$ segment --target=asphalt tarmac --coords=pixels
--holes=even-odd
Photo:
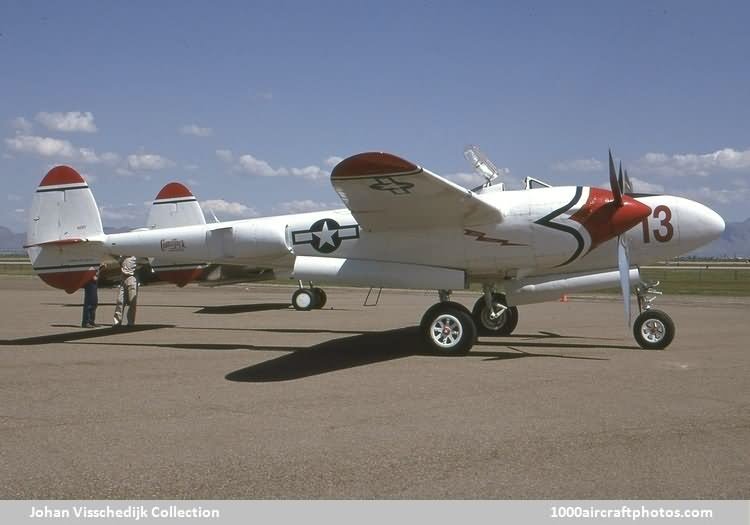
[[[82,293],[69,296],[30,277],[0,277],[0,498],[522,498],[623,499],[750,498],[750,298],[663,297],[656,304],[674,318],[678,336],[664,352],[639,350],[623,322],[622,306],[613,295],[521,307],[518,327],[514,336],[482,340],[468,357],[444,358],[423,354],[415,326],[437,294],[384,291],[378,307],[363,307],[364,290],[329,288],[326,310],[298,313],[287,306],[292,287],[254,285],[214,288],[153,286],[141,288],[137,326],[132,330],[80,329]],[[115,291],[101,290],[97,322],[110,322]],[[477,295],[456,293],[454,298],[470,307]]]

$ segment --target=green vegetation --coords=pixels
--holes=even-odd
[[[0,275],[32,275],[32,268],[26,255],[4,254],[0,254]]]
[[[656,268],[650,268],[642,270],[642,275],[644,279],[660,281],[659,289],[666,294],[721,295],[726,296],[750,296],[750,266],[740,266],[736,268]]]
[[[750,296],[750,265],[738,264],[736,268],[695,266],[691,267],[652,267],[642,270],[643,279],[660,281],[659,289],[667,294],[711,295],[732,296]],[[33,275],[32,269],[25,255],[0,255],[0,275]],[[294,284],[289,280],[267,281],[267,282],[281,284]],[[619,289],[604,290],[604,292],[619,293]],[[478,284],[471,287],[477,291],[481,289]],[[711,264],[722,264],[715,261]]]

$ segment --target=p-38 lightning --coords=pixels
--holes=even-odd
[[[182,285],[224,268],[240,267],[266,271],[266,275],[300,282],[290,301],[297,310],[320,308],[326,301],[325,291],[312,285],[313,281],[379,288],[437,289],[440,300],[425,312],[419,325],[423,338],[436,354],[465,355],[480,337],[511,335],[519,320],[519,305],[555,300],[563,294],[621,286],[626,322],[630,323],[630,296],[635,291],[639,312],[632,326],[635,339],[642,348],[663,349],[674,339],[674,322],[663,312],[651,307],[658,285],[641,280],[638,266],[682,255],[717,238],[726,227],[721,217],[705,205],[677,196],[634,193],[626,172],[617,171],[609,153],[609,189],[583,186],[554,187],[527,177],[524,190],[506,190],[502,182],[494,182],[500,171],[474,146],[464,154],[487,183],[469,190],[414,163],[389,153],[365,152],[344,159],[333,169],[329,180],[347,208],[208,224],[195,197],[182,183],[167,183],[153,202],[145,228],[124,233],[104,234],[95,198],[84,180],[72,167],[58,166],[46,173],[34,195],[29,219],[26,248],[36,273],[49,285],[73,293],[90,279],[100,263],[125,254],[147,259],[160,279]],[[452,290],[468,289],[474,283],[484,290],[471,311],[450,299]]]

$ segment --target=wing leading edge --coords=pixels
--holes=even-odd
[[[413,163],[388,153],[378,152],[368,152],[355,155],[341,161],[332,171],[331,180],[333,187],[362,227],[370,231],[379,231],[469,226],[490,222],[499,222],[502,218],[499,210],[480,199],[478,195]]]

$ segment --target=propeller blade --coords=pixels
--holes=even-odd
[[[624,193],[624,181],[623,174],[622,163],[620,160],[619,164],[618,175],[618,184],[621,193]]]
[[[629,274],[630,267],[627,241],[626,236],[622,235],[618,237],[618,265],[620,276],[620,282],[622,295],[624,303],[625,314],[626,322],[629,328],[631,325],[631,306]]]
[[[613,160],[611,150],[609,150],[609,170],[611,190],[613,194],[615,206],[620,207],[623,205],[622,192],[618,183],[617,174],[616,174]]]
[[[633,193],[633,188],[631,180],[630,180],[626,169],[625,171],[624,169],[624,180],[623,193]]]

